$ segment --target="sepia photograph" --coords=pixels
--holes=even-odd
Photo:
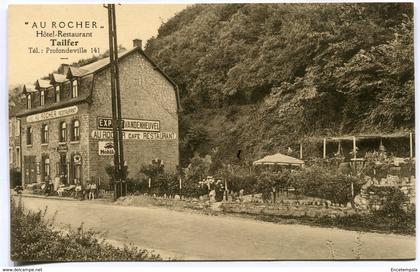
[[[10,219],[10,260],[16,265],[69,262],[122,262],[251,261],[411,261],[416,259],[416,157],[414,59],[414,3],[325,3],[306,3],[63,4],[9,5],[7,15],[8,154]]]

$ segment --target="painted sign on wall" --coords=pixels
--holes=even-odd
[[[152,120],[130,119],[123,119],[122,122],[122,129],[126,131],[150,131],[159,132],[160,130],[160,122],[158,121]],[[97,122],[97,128],[100,129],[111,129],[113,128],[112,123],[112,119],[110,118],[102,117],[98,117]]]
[[[176,133],[172,132],[131,132],[123,131],[122,134],[124,140],[175,140],[177,137]],[[91,134],[92,139],[111,140],[113,139],[113,131],[107,130],[94,130]]]
[[[98,154],[102,156],[114,155],[115,151],[113,142],[105,141],[99,141],[98,144]]]
[[[57,118],[72,115],[77,113],[78,111],[78,107],[76,106],[70,106],[72,107],[68,107],[50,111],[40,113],[28,116],[27,116],[26,120],[28,123],[40,121]]]

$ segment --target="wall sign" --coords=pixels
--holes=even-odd
[[[61,144],[57,146],[57,151],[60,153],[64,153],[68,152],[68,148],[67,144]]]
[[[131,132],[123,131],[122,134],[124,140],[175,140],[177,137],[176,133],[172,132]],[[113,131],[107,130],[93,130],[91,134],[92,139],[108,140],[112,140],[113,138]]]
[[[114,155],[115,153],[114,146],[113,142],[105,141],[99,141],[98,144],[98,154],[104,156],[110,155]]]
[[[150,131],[159,132],[160,130],[160,121],[151,120],[131,119],[123,119],[122,122],[122,126],[123,130],[128,131]],[[100,129],[111,129],[113,128],[112,123],[112,118],[100,117],[98,117],[97,122],[97,128]]]
[[[78,154],[77,154],[73,156],[73,162],[76,164],[81,164],[81,156]]]
[[[40,121],[57,118],[72,115],[77,113],[78,111],[78,107],[76,106],[70,106],[72,107],[68,107],[50,111],[40,113],[28,116],[27,116],[26,120],[28,123]]]

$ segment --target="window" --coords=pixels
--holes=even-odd
[[[42,90],[40,92],[40,106],[46,105],[45,104],[45,92],[46,91]]]
[[[16,155],[17,167],[20,168],[21,166],[20,155],[21,157],[20,151],[20,147],[16,147]]]
[[[65,122],[61,122],[60,125],[60,130],[59,141],[62,142],[66,142],[67,140],[67,124]]]
[[[27,109],[31,109],[32,107],[32,98],[31,94],[28,94],[27,97]]]
[[[46,124],[42,126],[41,131],[41,143],[48,143],[49,139],[49,131],[48,124],[47,126]]]
[[[73,122],[72,141],[79,141],[80,139],[80,122],[78,120],[74,120]]]
[[[27,136],[26,134],[27,138],[26,136],[27,145],[32,145],[32,127],[28,126],[30,127],[27,127]]]
[[[60,102],[61,98],[60,85],[56,85],[55,88],[55,100],[56,102]]]
[[[20,119],[17,119],[16,122],[15,127],[16,125],[15,130],[15,136],[20,136]]]
[[[78,97],[78,82],[77,80],[73,80],[72,83],[72,98]]]

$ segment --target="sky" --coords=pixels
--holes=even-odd
[[[8,73],[9,71],[8,82],[9,87],[19,84],[33,83],[39,78],[48,74],[57,69],[60,64],[69,63],[91,57],[98,50],[93,48],[98,48],[101,54],[108,49],[108,31],[107,10],[100,3],[92,5],[17,5],[9,6],[8,29]],[[185,8],[186,4],[125,4],[116,6],[117,30],[118,43],[128,49],[132,48],[132,40],[137,38],[143,40],[143,48],[149,38],[157,35],[157,31],[161,24]],[[82,47],[87,49],[88,53],[46,53],[46,47],[55,48],[52,44],[51,37],[36,36],[37,31],[53,31],[92,32],[92,38],[69,38],[75,41],[79,41],[77,46],[70,47],[76,49]],[[97,24],[98,28],[79,29],[66,27],[62,29],[59,28],[60,22],[69,22],[67,21],[87,22],[91,25],[94,20]],[[39,53],[30,52],[30,48],[37,48]],[[46,27],[40,28],[45,21]],[[52,26],[55,21],[56,29]]]

